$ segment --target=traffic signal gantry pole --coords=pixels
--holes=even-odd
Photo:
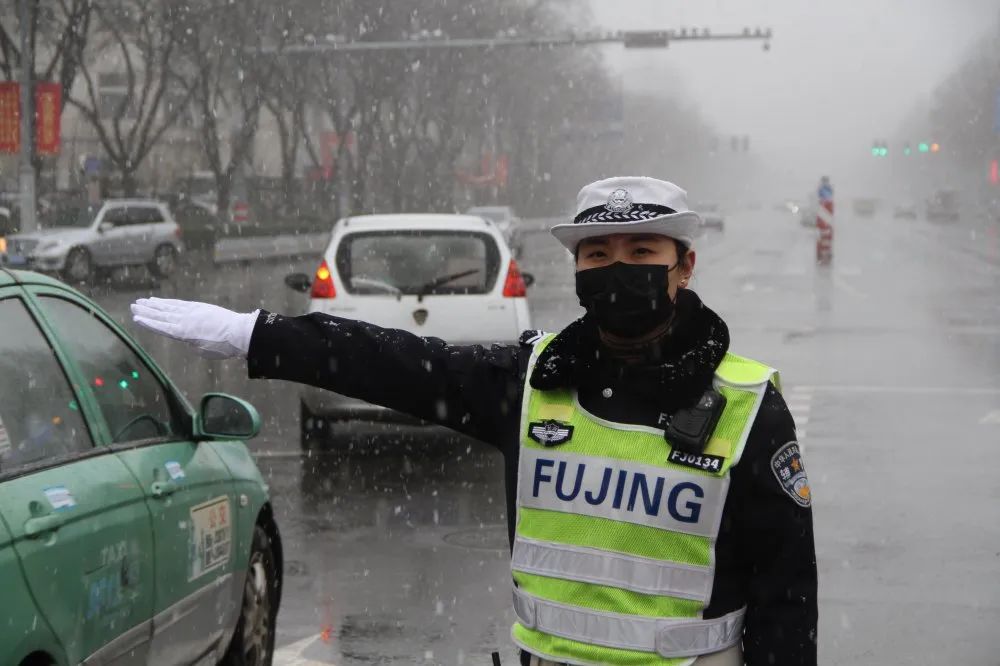
[[[335,37],[322,42],[314,40],[309,43],[277,47],[278,46],[247,49],[248,53],[263,55],[304,55],[349,52],[450,49],[495,49],[516,47],[541,48],[564,46],[582,46],[620,43],[626,48],[667,48],[671,42],[694,41],[722,41],[757,40],[764,41],[764,49],[768,50],[772,32],[770,28],[765,30],[745,28],[742,32],[726,33],[713,33],[709,29],[685,28],[678,30],[657,30],[566,33],[537,36],[519,36],[515,34],[486,38],[451,38],[435,36],[415,36],[410,40],[390,41],[348,41]]]

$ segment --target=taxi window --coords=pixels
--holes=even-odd
[[[175,396],[162,385],[150,369],[114,331],[90,312],[75,303],[55,297],[41,297],[39,301],[48,317],[56,328],[62,342],[87,379],[111,434],[113,443],[123,443],[156,439],[187,439],[187,419]]]
[[[336,257],[337,269],[351,294],[368,295],[392,293],[413,294],[485,294],[493,289],[499,270],[499,251],[492,237],[478,232],[446,231],[388,231],[360,232],[347,235],[340,242]]]
[[[93,444],[66,377],[52,349],[20,299],[8,298],[0,301],[0,475],[26,465],[43,464],[76,454],[92,451]]]

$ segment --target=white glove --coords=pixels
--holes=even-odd
[[[142,298],[131,304],[134,323],[157,333],[195,346],[201,356],[211,359],[246,358],[255,324],[260,310],[249,313],[237,313],[215,305],[190,301],[156,298]]]

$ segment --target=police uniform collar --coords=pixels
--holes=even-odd
[[[554,390],[580,387],[581,383],[587,383],[606,378],[625,382],[639,390],[654,391],[658,394],[671,393],[683,403],[696,399],[710,383],[729,346],[729,332],[725,322],[702,302],[692,290],[684,289],[678,293],[678,320],[670,335],[663,340],[662,361],[657,363],[626,364],[611,357],[600,339],[596,324],[587,316],[573,322],[557,335],[540,355],[530,378],[530,385],[537,390]]]

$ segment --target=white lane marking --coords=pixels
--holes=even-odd
[[[987,396],[1000,395],[1000,388],[994,387],[958,387],[936,386],[845,385],[813,385],[802,389],[808,388],[812,391],[830,393],[890,393],[924,395]]]
[[[796,428],[796,436],[801,448],[799,449],[804,450],[804,441],[806,437],[806,433],[805,426],[809,423],[812,406],[813,394],[812,387],[797,386],[791,388],[786,399],[786,404],[793,418]]]
[[[306,658],[301,655],[319,639],[315,636],[311,636],[285,646],[274,651],[272,665],[275,666],[333,666],[333,662],[323,662]]]
[[[980,425],[985,425],[1000,424],[1000,410],[994,410],[985,415],[979,422]]]
[[[833,276],[833,282],[837,287],[855,297],[863,300],[868,298],[868,294],[865,292],[853,286],[845,279],[836,273]]]

